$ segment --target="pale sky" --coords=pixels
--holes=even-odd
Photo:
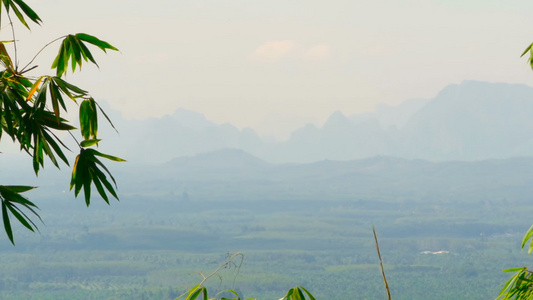
[[[360,1],[356,0],[305,1],[279,0],[260,1],[246,0],[155,0],[149,1],[127,0],[53,0],[45,1],[27,0],[44,21],[43,26],[32,26],[31,41],[27,41],[28,35],[19,34],[21,62],[27,61],[40,45],[62,34],[82,32],[95,35],[115,45],[121,52],[97,56],[100,70],[88,65],[83,72],[68,77],[89,91],[98,99],[107,101],[127,118],[141,119],[169,114],[179,107],[204,113],[208,119],[218,123],[229,122],[239,127],[295,126],[310,121],[323,122],[333,111],[340,110],[348,115],[373,109],[376,103],[397,104],[408,99],[433,97],[446,85],[467,80],[533,84],[533,74],[520,54],[533,39],[533,1],[449,0]],[[48,70],[52,57],[58,49],[58,44],[43,53],[42,70]]]

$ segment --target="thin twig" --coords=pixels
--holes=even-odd
[[[53,43],[61,39],[66,37],[68,35],[64,35],[64,36],[59,37],[48,43],[40,49],[37,53],[30,61],[26,66],[25,65],[21,71],[21,73],[25,72],[24,70],[32,63],[43,50]]]
[[[373,232],[375,240],[378,257],[379,257],[380,265],[381,270],[384,282],[385,287],[388,297],[389,300],[393,299],[391,297],[390,291],[387,280],[385,275],[384,268],[378,242],[376,231],[374,225],[373,228]]]
[[[81,147],[81,145],[72,133],[71,130],[67,130],[68,132],[77,144],[78,145],[80,149],[84,149]]]
[[[14,46],[15,58],[15,62],[14,69],[17,70],[18,70],[18,60],[17,53],[18,53],[17,49],[17,45],[15,33],[14,26],[9,13],[7,13],[7,16],[9,20],[12,33]]]
[[[237,252],[232,254],[231,254],[226,262],[220,265],[217,269],[207,276],[203,275],[205,274],[200,273],[203,278],[203,279],[198,286],[202,286],[209,278],[215,275],[223,268],[224,268],[228,267],[232,265],[236,265],[233,261],[235,257],[240,256],[241,258],[241,262],[238,267],[239,270],[242,263],[243,257],[243,253]]]

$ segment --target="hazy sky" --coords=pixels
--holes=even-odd
[[[28,0],[45,21],[42,27],[32,26],[32,41],[24,44],[26,48],[38,50],[40,44],[62,34],[82,32],[96,35],[118,47],[122,52],[98,56],[101,69],[86,67],[86,72],[68,77],[89,90],[99,99],[106,100],[126,117],[139,119],[171,113],[178,107],[199,111],[215,122],[230,122],[240,127],[291,126],[312,120],[321,122],[337,109],[349,114],[372,109],[377,102],[395,104],[408,99],[434,97],[445,85],[469,79],[514,83],[533,83],[533,74],[520,54],[533,39],[533,1],[449,0],[360,1],[356,0],[309,1],[275,0],[264,1],[242,0],[155,0],[149,1],[127,0],[54,0],[44,1]],[[42,56],[53,57],[59,44]],[[20,57],[21,61],[31,57],[29,53]],[[46,62],[41,65],[47,70],[50,64]],[[20,41],[28,37],[19,34]]]

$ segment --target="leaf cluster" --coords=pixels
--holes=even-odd
[[[88,43],[98,47],[104,52],[108,49],[118,51],[118,49],[108,43],[88,34],[80,33],[73,35],[69,35],[64,38],[59,50],[58,54],[51,67],[56,69],[57,76],[60,77],[66,72],[70,60],[73,73],[78,65],[81,70],[83,61],[88,62],[89,60],[96,65],[97,64],[91,53],[85,43]]]
[[[504,272],[515,273],[504,285],[497,299],[502,300],[519,300],[533,299],[533,273],[529,271],[527,267],[521,268],[516,268],[504,270]]]
[[[521,57],[522,57],[528,53],[529,53],[528,63],[531,67],[533,70],[533,43],[529,45],[522,54]]]
[[[83,187],[86,204],[90,205],[91,189],[93,182],[99,195],[109,204],[109,194],[117,199],[116,182],[106,166],[102,163],[101,158],[119,162],[125,160],[103,153],[89,147],[98,146],[98,113],[102,113],[114,128],[111,121],[87,91],[68,82],[63,78],[70,64],[74,73],[77,67],[81,69],[83,61],[97,64],[89,48],[91,46],[104,50],[119,50],[110,44],[95,37],[84,33],[63,36],[55,41],[62,40],[58,53],[52,64],[52,69],[56,70],[56,75],[28,76],[27,72],[38,66],[29,67],[33,60],[20,71],[17,62],[7,51],[6,44],[13,43],[16,57],[16,41],[10,15],[12,12],[22,24],[28,28],[27,19],[39,25],[43,21],[23,0],[0,0],[0,26],[3,15],[7,15],[12,30],[13,40],[0,42],[0,141],[5,135],[20,146],[20,150],[29,154],[32,158],[34,171],[36,175],[45,164],[45,160],[50,160],[55,167],[60,168],[60,161],[69,166],[69,160],[66,153],[71,151],[58,136],[58,132],[68,132],[80,149],[74,163],[70,187],[77,197]],[[11,242],[14,243],[13,232],[9,216],[13,216],[27,229],[34,231],[37,227],[24,211],[39,217],[35,210],[38,206],[20,194],[35,188],[27,186],[0,186],[0,196],[4,228]],[[62,116],[67,112],[67,99],[79,105],[80,132],[83,139],[80,143],[71,132],[78,129]]]
[[[194,300],[198,299],[205,300],[241,300],[241,299],[237,292],[236,292],[232,290],[228,290],[222,291],[217,294],[217,296],[225,292],[228,292],[236,296],[233,298],[222,297],[220,298],[209,298],[207,288],[203,286],[200,283],[192,288],[186,293],[175,299],[177,300],[182,298],[185,297],[185,300]],[[255,298],[246,298],[243,300],[255,300]]]

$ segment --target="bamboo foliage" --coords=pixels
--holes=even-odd
[[[119,50],[110,44],[91,35],[83,33],[72,34],[61,37],[44,46],[26,66],[20,69],[17,61],[16,42],[14,25],[11,21],[13,16],[28,29],[31,22],[40,25],[42,21],[36,12],[29,7],[23,0],[0,0],[0,29],[10,28],[11,39],[0,43],[0,141],[2,137],[9,138],[20,146],[20,150],[32,156],[34,173],[37,175],[48,159],[58,169],[61,164],[70,165],[68,152],[72,152],[58,136],[57,132],[68,132],[78,145],[79,153],[74,162],[70,187],[77,197],[83,188],[86,205],[90,204],[92,184],[94,185],[98,194],[105,202],[109,203],[109,194],[118,200],[115,180],[101,159],[120,162],[125,160],[114,156],[102,153],[94,149],[101,140],[98,136],[98,114],[102,114],[114,126],[94,99],[87,91],[68,82],[63,78],[70,66],[71,72],[81,69],[83,62],[89,62],[98,66],[90,47],[104,51]],[[34,231],[38,228],[29,216],[39,217],[36,204],[20,194],[36,188],[28,186],[0,186],[0,197],[4,229],[10,241],[14,244],[14,239],[10,216],[14,218],[29,230]],[[55,42],[60,42],[58,53],[53,60],[52,67],[57,75],[30,76],[26,74],[38,67],[32,65],[33,61],[43,50]],[[79,105],[79,114],[81,141],[75,138],[74,132],[78,129],[68,120],[62,117],[67,111],[67,99]],[[7,44],[14,44],[14,57],[8,50]],[[6,23],[6,17],[9,22],[6,28],[2,22]]]

